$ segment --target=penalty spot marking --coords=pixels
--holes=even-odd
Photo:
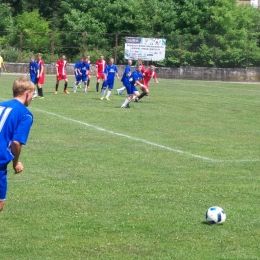
[[[200,159],[206,161],[218,163],[219,162],[238,162],[236,163],[243,162],[260,162],[260,159],[256,159],[228,160],[223,160],[213,159],[208,157],[202,156],[187,152],[177,149],[162,145],[152,142],[142,139],[116,132],[104,129],[104,128],[99,127],[80,121],[63,116],[50,112],[42,110],[36,108],[32,108],[32,109],[42,113],[48,114],[59,118],[79,124],[96,129],[97,130],[105,132],[110,134],[119,136],[130,139],[135,141],[139,141],[149,145],[161,148],[167,150],[177,153],[186,155],[191,157]]]

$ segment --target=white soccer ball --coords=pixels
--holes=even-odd
[[[206,211],[206,219],[207,223],[211,225],[214,224],[221,224],[225,222],[226,218],[226,214],[224,210],[221,207],[215,206],[211,207]]]

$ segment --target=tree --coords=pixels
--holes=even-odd
[[[23,48],[28,50],[40,52],[46,52],[50,50],[50,33],[49,22],[47,21],[39,15],[39,10],[35,10],[31,12],[24,12],[21,14],[17,15],[16,20],[16,28],[17,32],[22,32],[23,34]]]

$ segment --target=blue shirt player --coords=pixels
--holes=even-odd
[[[37,62],[35,60],[34,56],[31,56],[30,59],[30,61],[28,69],[30,76],[30,81],[34,84],[38,83],[37,82],[37,78],[39,78],[39,66]]]
[[[81,80],[82,82],[82,78],[81,71],[80,70],[82,65],[83,59],[84,58],[80,58],[80,60],[75,63],[74,68],[75,81],[74,86],[74,93],[76,92],[77,88],[80,84]]]
[[[128,64],[125,68],[124,72],[122,76],[121,81],[123,85],[123,87],[118,89],[117,88],[117,93],[118,95],[122,95],[123,92],[130,83],[129,84],[129,79],[131,74],[131,70],[132,60],[130,59],[128,60]]]
[[[37,62],[36,63],[35,59],[33,55],[31,56],[30,57],[30,61],[28,69],[28,71],[27,75],[29,72],[30,76],[30,81],[34,84],[38,83],[37,82],[38,77],[39,79],[39,66]],[[36,88],[33,96],[33,98],[37,97],[37,93]]]
[[[13,168],[16,173],[20,173],[24,168],[23,164],[19,161],[19,157],[21,152],[22,146],[26,144],[33,121],[33,116],[31,112],[27,109],[33,98],[34,90],[35,89],[34,84],[24,77],[15,80],[13,84],[13,99],[8,101],[1,102],[0,105],[0,211],[3,210],[6,197],[7,189],[7,167],[10,161],[14,162],[13,163]]]
[[[142,65],[138,65],[137,69],[132,73],[129,79],[129,82],[130,84],[126,86],[126,88],[128,95],[127,99],[124,102],[121,107],[122,108],[124,108],[129,107],[129,103],[136,98],[138,98],[140,94],[139,93],[137,87],[139,85],[141,87],[145,86],[141,83],[141,81],[143,78],[142,69]]]
[[[82,80],[84,83],[84,91],[86,94],[87,90],[88,74],[90,70],[90,66],[88,60],[88,59],[86,56],[83,60],[82,65],[81,63],[80,73],[81,71]]]
[[[102,95],[101,100],[103,100],[105,96],[106,91],[107,89],[106,99],[109,100],[109,97],[114,87],[114,80],[115,76],[119,79],[118,73],[118,69],[117,68],[115,64],[114,66],[114,58],[110,58],[109,60],[109,64],[105,67],[104,72],[105,76],[105,80],[102,89]]]

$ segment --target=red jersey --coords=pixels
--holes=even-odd
[[[38,61],[39,68],[39,72],[40,76],[44,77],[44,62],[45,61],[42,60]]]
[[[62,75],[66,75],[66,68],[65,70],[67,63],[67,61],[65,60],[58,60],[56,64],[56,66],[58,69],[58,74]]]
[[[146,70],[145,66],[143,64],[142,67],[141,72],[144,74]]]
[[[153,70],[153,72],[150,70],[148,70],[144,72],[144,84],[147,85],[148,85],[148,83],[151,79],[152,78],[156,79],[157,77],[155,72]]]
[[[107,65],[106,61],[104,60],[98,60],[96,63],[97,73],[100,74],[104,73],[104,70]]]

